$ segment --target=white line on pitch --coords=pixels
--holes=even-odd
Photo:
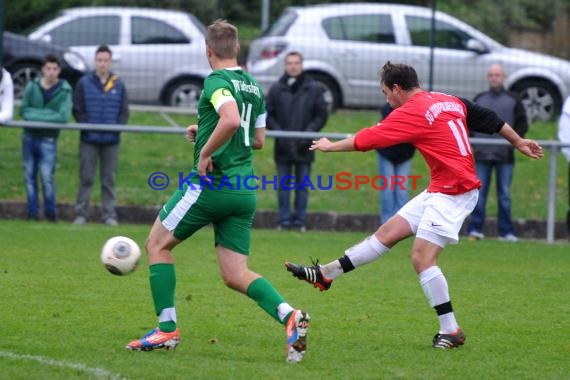
[[[5,357],[10,359],[32,361],[47,365],[72,369],[88,373],[98,378],[103,378],[117,380],[127,379],[119,375],[115,374],[100,368],[94,368],[78,363],[73,363],[52,359],[47,357],[24,354],[17,354],[12,352],[0,351],[0,357]]]

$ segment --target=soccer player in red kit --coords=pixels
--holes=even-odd
[[[480,182],[476,175],[473,156],[468,137],[470,130],[491,134],[496,132],[500,134],[524,155],[536,159],[543,157],[542,148],[534,141],[522,138],[492,111],[463,99],[441,93],[427,92],[420,88],[417,74],[412,66],[387,62],[380,72],[382,90],[394,111],[380,123],[360,131],[356,135],[333,143],[325,138],[314,141],[310,149],[329,152],[364,151],[405,143],[413,144],[422,155],[430,169],[430,181],[428,188],[407,203],[372,235],[348,249],[342,257],[327,264],[307,266],[286,262],[286,268],[297,278],[309,282],[322,291],[329,289],[334,279],[358,267],[376,260],[400,241],[415,234],[412,250],[412,262],[425,296],[438,315],[440,327],[432,342],[434,348],[450,349],[464,344],[465,336],[455,318],[445,277],[437,263],[437,258],[447,244],[458,244],[460,230],[465,219],[473,210],[477,202]]]

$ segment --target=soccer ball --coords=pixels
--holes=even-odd
[[[107,240],[102,249],[101,254],[101,261],[108,271],[115,275],[125,275],[130,273],[135,270],[139,262],[141,255],[140,249],[137,243],[133,240],[127,237],[121,236],[116,236]]]

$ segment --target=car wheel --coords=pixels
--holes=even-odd
[[[198,103],[203,87],[203,82],[193,79],[183,79],[185,80],[180,80],[170,85],[166,92],[165,101],[166,105],[174,107],[182,107],[190,109],[198,109]]]
[[[14,86],[14,95],[16,99],[21,99],[26,85],[29,81],[34,79],[41,74],[41,66],[37,64],[31,63],[22,63],[24,64],[19,64],[9,69],[11,74]]]
[[[553,120],[561,108],[562,100],[557,88],[549,82],[544,80],[528,80],[514,84],[512,90],[520,95],[521,100],[527,111],[527,117],[529,121],[549,121]]]
[[[325,74],[317,73],[313,73],[309,72],[308,74],[315,80],[320,83],[324,90],[324,96],[327,103],[329,112],[333,112],[340,107],[342,102],[341,95],[339,87],[335,81],[329,76]]]

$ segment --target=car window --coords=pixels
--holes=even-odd
[[[297,17],[297,13],[291,10],[289,11],[285,11],[279,19],[268,29],[263,33],[263,36],[284,36],[290,27],[295,21]]]
[[[467,50],[467,41],[472,38],[469,34],[443,21],[436,20],[435,27],[435,46],[441,48]],[[406,20],[410,33],[410,37],[413,45],[420,46],[430,46],[431,19],[417,16],[406,16]]]
[[[325,31],[329,38],[335,40],[344,40],[368,42],[381,43],[395,43],[395,38],[391,16],[387,14],[381,14],[379,15],[354,15],[328,18],[324,20],[322,24]]]
[[[132,17],[132,44],[181,44],[190,42],[189,38],[185,36],[182,32],[167,23],[154,19],[142,17]]]
[[[207,28],[203,25],[201,21],[200,21],[192,14],[187,14],[187,15],[192,23],[193,23],[202,34],[204,36],[206,36],[207,32]]]
[[[72,46],[97,46],[102,44],[115,45],[119,44],[120,26],[120,17],[116,16],[94,16],[90,17],[83,17],[69,21],[53,29],[49,34],[51,37],[51,43],[67,47]]]

